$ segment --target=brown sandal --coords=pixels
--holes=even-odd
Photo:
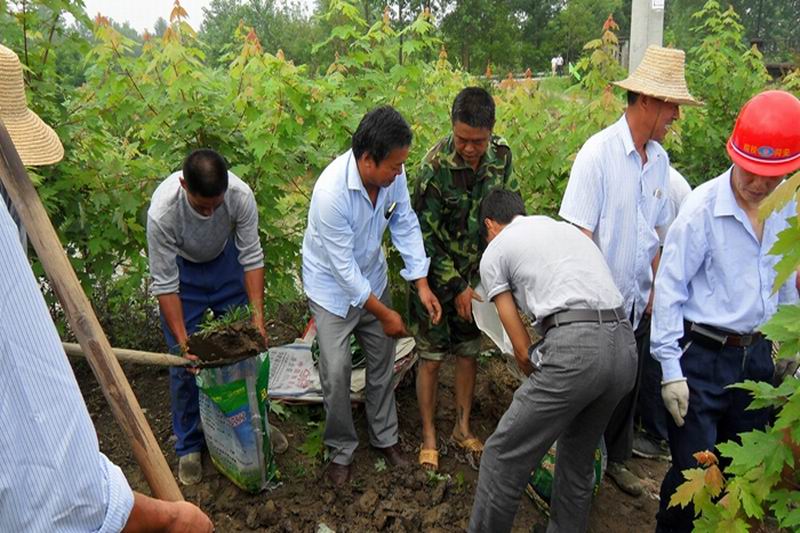
[[[455,434],[451,434],[450,443],[465,452],[467,461],[473,469],[478,470],[479,468],[481,457],[484,447],[480,440],[474,437],[459,439]]]
[[[426,449],[420,448],[418,460],[419,464],[422,466],[424,470],[433,471],[438,471],[438,458],[439,454],[437,449]],[[425,468],[427,464],[429,467]]]

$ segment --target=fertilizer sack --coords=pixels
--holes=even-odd
[[[232,364],[201,370],[196,379],[199,390],[199,409],[206,442],[212,461],[218,469],[236,485],[247,492],[258,492],[271,487],[275,481],[275,468],[270,439],[268,420],[268,407],[269,358],[266,352]]]
[[[557,441],[545,455],[539,465],[531,474],[527,487],[526,492],[543,512],[549,513],[549,506],[552,494],[552,487],[554,477]],[[593,466],[594,473],[593,494],[597,495],[607,464],[607,452],[603,438],[595,450]]]

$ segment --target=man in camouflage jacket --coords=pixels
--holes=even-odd
[[[469,421],[482,334],[472,320],[472,299],[476,297],[474,289],[480,280],[479,263],[483,247],[480,238],[478,213],[481,201],[490,190],[497,187],[518,190],[518,184],[512,177],[511,149],[504,140],[492,134],[495,118],[495,108],[493,98],[482,88],[470,87],[460,91],[453,104],[451,117],[453,132],[437,143],[426,155],[417,179],[413,201],[421,226],[426,252],[432,258],[428,279],[443,308],[443,320],[437,325],[431,325],[423,308],[416,297],[412,296],[410,313],[412,328],[415,332],[421,359],[417,385],[417,394],[423,428],[423,441],[418,462],[425,468],[435,470],[439,465],[434,421],[439,371],[442,361],[447,354],[456,355],[455,388],[457,418],[450,441],[464,451],[473,467],[477,468],[483,445],[472,432]]]

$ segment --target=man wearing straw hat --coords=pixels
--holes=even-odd
[[[18,237],[18,226],[11,218],[5,201],[0,203],[0,390],[3,396],[0,405],[0,495],[0,531],[213,531],[213,524],[200,509],[187,502],[163,502],[132,491],[121,470],[100,453],[96,433],[58,335]],[[63,157],[63,148],[55,132],[27,107],[20,62],[12,51],[0,44],[0,127],[7,130],[24,165],[53,164]]]
[[[577,154],[560,209],[560,216],[577,226],[597,244],[607,261],[617,285],[625,300],[624,306],[636,330],[639,364],[636,383],[630,393],[621,400],[608,425],[605,436],[609,459],[607,472],[622,490],[632,495],[642,494],[641,482],[623,463],[632,456],[634,416],[644,360],[648,355],[649,322],[652,303],[652,284],[659,257],[659,239],[656,229],[669,221],[671,211],[668,205],[669,175],[669,158],[659,143],[665,136],[669,125],[678,118],[680,105],[699,105],[687,90],[684,73],[684,51],[650,46],[636,72],[616,85],[628,91],[628,104],[625,114],[615,123],[590,138]],[[657,428],[649,412],[643,416],[643,426],[657,437],[665,435],[665,430]]]
[[[771,382],[774,370],[770,343],[758,329],[776,312],[779,305],[798,303],[796,276],[791,276],[773,293],[776,276],[775,267],[782,257],[771,253],[780,233],[789,225],[787,218],[797,214],[793,201],[763,220],[759,215],[759,206],[784,178],[800,168],[800,100],[785,91],[765,91],[752,98],[741,110],[726,148],[733,166],[691,192],[667,235],[661,265],[656,280],[655,310],[652,334],[652,354],[663,370],[662,397],[671,417],[668,423],[672,465],[662,481],[657,526],[659,532],[690,532],[693,525],[694,507],[669,507],[670,499],[684,479],[681,471],[698,466],[694,453],[714,449],[718,443],[739,439],[739,433],[764,429],[770,418],[769,409],[748,409],[752,399],[749,392],[728,387],[742,381]]]

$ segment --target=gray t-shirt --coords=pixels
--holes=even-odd
[[[541,319],[555,312],[570,309],[610,309],[622,306],[623,300],[602,254],[594,242],[573,225],[557,221],[545,216],[517,216],[490,242],[481,259],[480,268],[482,284],[489,299],[510,290],[519,309],[527,315]]]
[[[187,199],[186,192],[180,183],[181,172],[175,172],[158,186],[153,194],[147,220],[147,234],[150,268],[152,279],[151,292],[155,295],[177,293],[179,289],[179,275],[176,259],[178,255],[191,262],[200,263],[208,262],[219,256],[231,236],[235,236],[235,245],[239,252],[238,260],[245,271],[264,267],[264,256],[258,235],[258,211],[253,193],[249,186],[229,171],[229,182],[223,204],[210,216],[203,216],[192,208]]]

